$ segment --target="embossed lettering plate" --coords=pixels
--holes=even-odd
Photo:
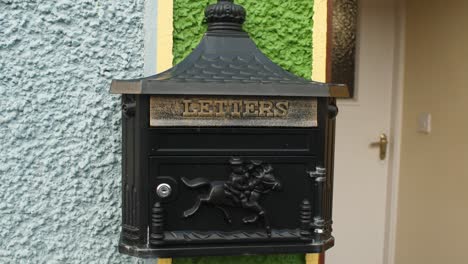
[[[233,127],[317,127],[317,98],[271,97],[239,97],[217,96],[152,96],[150,99],[150,126],[155,127],[167,126],[210,127],[228,126]]]

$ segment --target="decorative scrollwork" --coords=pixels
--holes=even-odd
[[[296,229],[285,229],[283,230],[274,229],[269,237],[265,232],[245,231],[230,232],[214,231],[169,231],[165,232],[165,244],[172,244],[184,242],[195,243],[219,243],[228,241],[232,243],[239,242],[256,241],[256,242],[269,240],[282,241],[288,240],[288,241],[301,239],[300,231]]]

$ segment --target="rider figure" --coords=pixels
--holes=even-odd
[[[268,193],[272,190],[272,185],[278,184],[278,183],[273,174],[273,169],[271,165],[265,164],[261,161],[252,160],[249,164],[244,165],[243,161],[239,158],[231,158],[230,163],[232,170],[228,181],[224,185],[225,194],[233,200],[236,204],[240,204],[243,207],[249,207],[251,203],[256,202],[260,195]]]
[[[231,158],[230,163],[232,170],[231,175],[230,173],[229,179],[224,185],[224,191],[227,196],[234,200],[235,204],[242,204],[246,203],[248,198],[246,195],[245,191],[248,186],[249,179],[249,175],[247,170],[243,167],[243,161],[239,158]]]

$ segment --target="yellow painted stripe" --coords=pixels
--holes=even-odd
[[[157,260],[157,264],[172,264],[172,258],[160,258]]]
[[[306,256],[305,263],[308,264],[321,264],[320,261],[320,254],[306,254]]]
[[[326,82],[327,70],[327,42],[328,20],[328,0],[314,0],[313,31],[313,35],[312,52],[313,56],[312,61],[312,79],[315,81]]]
[[[158,3],[157,26],[157,72],[162,72],[172,67],[173,57],[172,51],[173,49],[173,0],[159,0]]]

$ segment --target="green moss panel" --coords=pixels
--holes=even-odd
[[[272,60],[287,70],[306,79],[310,79],[311,75],[312,61],[312,28],[313,0],[280,0],[258,1],[236,0],[235,3],[243,5],[247,11],[247,18],[244,28],[250,35],[260,49]],[[209,4],[215,3],[215,0],[174,0],[174,46],[173,51],[175,64],[181,61],[196,47],[206,30],[206,25],[203,24],[204,12],[205,7]]]
[[[312,67],[312,26],[313,0],[280,0],[258,1],[238,0],[234,2],[244,6],[247,11],[247,19],[244,28],[250,35],[260,49],[273,61],[294,74],[310,79]],[[206,25],[203,24],[204,10],[207,5],[216,2],[215,0],[174,0],[174,46],[173,51],[175,64],[184,59],[198,44],[206,30]],[[211,257],[175,259],[174,264],[216,264],[220,263],[227,264],[268,264],[272,263],[291,264],[304,264],[304,254],[294,255],[250,256],[228,257]]]
[[[224,257],[210,257],[188,258],[174,259],[174,264],[305,264],[305,257],[302,253],[302,255],[281,255],[259,256],[246,256]]]

